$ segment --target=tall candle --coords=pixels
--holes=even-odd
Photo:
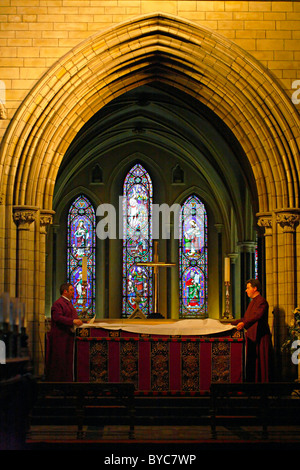
[[[229,257],[225,257],[225,268],[224,281],[230,283],[230,259]]]
[[[85,256],[83,256],[82,261],[82,280],[83,282],[87,282],[87,257]]]

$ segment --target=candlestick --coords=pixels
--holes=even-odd
[[[225,282],[225,311],[223,317],[224,318],[231,319],[233,318],[231,313],[230,310],[230,284],[229,282]]]

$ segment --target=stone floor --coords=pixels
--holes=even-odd
[[[35,450],[57,449],[70,450],[76,446],[76,450],[101,449],[106,452],[121,452],[125,449],[135,451],[148,451],[154,447],[158,449],[170,449],[174,452],[191,449],[202,450],[214,449],[218,450],[243,449],[251,449],[255,450],[264,449],[281,450],[300,449],[300,426],[269,426],[267,436],[264,436],[261,426],[217,426],[216,435],[212,434],[210,426],[136,426],[134,438],[129,439],[129,426],[113,426],[109,425],[103,427],[87,426],[83,428],[83,438],[78,439],[76,426],[33,426],[27,440],[27,448]]]

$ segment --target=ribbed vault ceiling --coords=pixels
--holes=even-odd
[[[185,162],[199,177],[199,184],[220,209],[228,213],[228,205],[233,206],[238,219],[243,217],[246,186],[250,190],[253,212],[257,211],[257,199],[253,177],[249,163],[237,141],[216,115],[198,101],[177,89],[169,87],[158,82],[138,87],[124,94],[112,101],[93,116],[77,135],[66,153],[59,170],[56,186],[54,201],[58,201],[62,192],[76,173],[92,162],[105,166],[105,159],[112,150],[121,158],[125,155],[130,155],[130,150],[133,146],[150,157],[156,149],[166,158],[170,155],[175,156],[178,162]]]

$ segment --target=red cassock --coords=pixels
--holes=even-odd
[[[268,323],[268,311],[269,307],[267,302],[260,294],[252,299],[242,319],[234,322],[236,325],[239,321],[243,321],[246,332],[246,381],[265,382],[269,382],[271,339],[270,329]]]
[[[73,320],[78,318],[77,312],[73,306],[71,301],[61,296],[53,305],[51,311],[51,329],[47,336],[46,357],[46,380],[51,381],[64,382],[73,381],[73,365],[74,343],[74,334],[72,330],[73,324]]]

